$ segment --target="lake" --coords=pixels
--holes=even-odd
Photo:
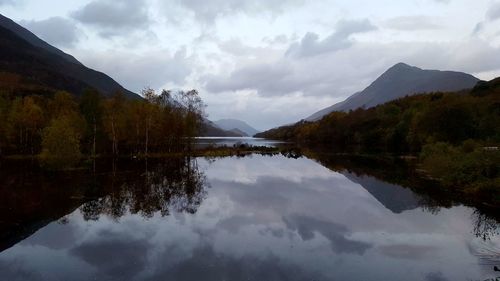
[[[286,142],[276,140],[272,140],[260,138],[248,137],[197,137],[195,143],[198,148],[203,148],[211,146],[225,146],[232,147],[236,145],[262,146],[271,147],[275,147],[281,145],[286,144]]]
[[[22,162],[3,163],[0,169],[0,280],[304,280],[485,280],[500,276],[492,268],[500,263],[500,243],[498,223],[492,215],[463,205],[433,189],[432,183],[421,181],[401,163],[322,155],[312,159],[295,154],[279,154],[224,158],[167,159],[146,162],[138,161],[97,163],[96,172],[82,171],[47,173]]]

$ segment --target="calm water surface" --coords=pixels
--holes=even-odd
[[[497,222],[474,209],[450,202],[440,203],[430,197],[392,183],[356,169],[351,162],[346,168],[340,161],[326,167],[308,158],[254,155],[246,158],[199,159],[173,159],[147,164],[140,162],[124,165],[101,164],[103,172],[80,172],[48,174],[35,171],[22,173],[13,165],[2,165],[0,185],[0,280],[298,280],[484,280],[500,276],[493,271],[494,264],[500,266],[500,240],[497,235]],[[384,174],[392,174],[392,169],[386,168]]]
[[[279,145],[285,144],[285,142],[281,141],[250,137],[200,137],[196,138],[197,147],[217,146],[227,146],[231,147],[235,145],[246,144],[246,145],[257,146],[275,147]]]

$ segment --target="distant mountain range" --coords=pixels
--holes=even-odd
[[[205,137],[241,137],[246,136],[239,131],[227,130],[221,128],[213,122],[207,119],[205,119],[203,126],[201,130],[200,136]]]
[[[220,128],[224,130],[232,131],[236,133],[240,134],[243,136],[253,136],[258,133],[259,133],[259,131],[243,121],[235,119],[223,119],[213,122]]]
[[[425,70],[402,63],[398,63],[389,69],[364,90],[354,94],[344,101],[331,106],[317,112],[305,119],[308,121],[315,121],[332,112],[337,111],[345,111],[354,110],[358,108],[369,108],[383,103],[410,95],[421,93],[438,92],[452,92],[472,88],[478,83],[479,79],[469,74],[459,72],[432,70]]]
[[[119,91],[131,98],[140,98],[140,96],[124,88],[114,80],[105,74],[86,67],[72,56],[48,44],[29,31],[3,15],[0,15],[0,83],[5,84],[21,94],[42,94],[62,90],[67,91],[76,95],[81,95],[86,88],[94,88],[106,96],[110,96]]]

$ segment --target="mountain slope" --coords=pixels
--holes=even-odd
[[[217,126],[216,124],[209,120],[205,119],[202,125],[201,131],[200,134],[201,137],[243,137],[240,133],[229,130],[225,130]]]
[[[16,23],[10,19],[0,14],[0,26],[6,29],[11,31],[32,45],[40,48],[64,58],[69,62],[78,64],[82,64],[72,56],[54,47],[42,40],[32,33],[26,29]]]
[[[351,96],[346,100],[317,112],[305,119],[308,121],[315,121],[334,111],[345,111],[354,110],[361,107],[367,108],[371,107],[412,94],[434,92],[440,91],[445,92],[450,92],[473,88],[479,80],[475,77],[465,73],[449,71],[429,70],[425,70],[402,63],[398,63],[389,69],[364,90]]]
[[[64,90],[80,96],[86,88],[93,88],[98,90],[105,96],[110,96],[119,91],[123,92],[127,97],[134,98],[139,98],[138,95],[124,88],[110,77],[105,74],[86,67],[71,56],[46,43],[22,27],[2,16],[0,20],[0,82],[13,81],[9,86],[17,92],[26,94],[35,92],[40,93],[45,93],[60,90]]]
[[[253,136],[258,133],[260,132],[245,122],[240,120],[234,119],[222,119],[214,122],[219,127],[225,130],[232,130],[236,129],[239,131],[243,132],[248,136]]]

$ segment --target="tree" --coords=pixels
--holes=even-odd
[[[125,133],[124,133],[126,125],[125,115],[124,113],[125,105],[125,101],[122,92],[118,92],[112,97],[104,101],[104,121],[105,129],[110,138],[112,142],[112,154],[117,157],[118,153],[118,143]]]
[[[26,144],[29,143],[31,155],[34,155],[35,145],[36,139],[40,134],[44,119],[42,108],[36,104],[33,97],[25,97],[22,104],[21,111],[20,121],[25,130],[25,136]]]
[[[3,154],[4,146],[5,146],[7,142],[8,124],[7,120],[8,122],[9,105],[10,107],[8,95],[5,91],[0,91],[0,156],[4,155]]]
[[[184,120],[185,132],[184,136],[186,139],[186,144],[189,151],[192,149],[193,138],[198,135],[205,116],[205,111],[204,113],[205,106],[197,90],[191,90],[186,92],[182,91],[178,92],[178,101],[184,110]]]
[[[42,143],[42,152],[40,156],[43,165],[50,169],[65,169],[70,168],[77,164],[81,156],[80,147],[80,141],[81,135],[76,131],[75,131],[70,119],[66,117],[63,117],[52,120],[51,125],[43,130]]]
[[[96,156],[96,143],[98,126],[102,121],[102,116],[101,97],[98,91],[91,89],[87,89],[84,93],[81,99],[80,104],[80,110],[87,124],[87,135],[89,135],[92,143],[91,154],[92,158]]]

